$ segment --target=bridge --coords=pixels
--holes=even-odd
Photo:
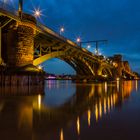
[[[77,76],[82,79],[93,79],[97,78],[110,79],[122,78],[127,79],[133,79],[137,77],[131,70],[128,61],[122,61],[122,55],[114,55],[113,57],[105,58],[101,55],[94,54],[70,40],[62,36],[45,26],[38,22],[35,17],[29,14],[23,12],[22,9],[23,4],[22,0],[19,0],[19,9],[17,10],[13,8],[2,2],[0,2],[0,67],[5,67],[7,71],[14,72],[20,71],[33,72],[38,72],[39,70],[37,66],[46,61],[53,58],[58,58],[66,62],[76,70]]]

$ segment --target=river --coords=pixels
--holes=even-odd
[[[140,82],[136,80],[137,81],[119,81],[99,83],[93,84],[91,83],[87,84],[73,83],[70,81],[59,81],[51,80],[45,82],[45,87],[34,86],[14,87],[6,87],[0,88],[0,139],[3,140],[95,140],[130,140],[139,138],[140,122]]]

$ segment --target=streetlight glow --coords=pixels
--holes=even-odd
[[[34,11],[34,16],[36,17],[40,17],[41,15],[41,11],[38,9]]]
[[[88,44],[87,49],[90,49],[92,47],[89,45]]]
[[[61,27],[60,30],[60,36],[61,34],[62,33],[65,31],[64,27]]]
[[[80,43],[81,41],[80,37],[78,37],[76,41],[78,42],[76,43]]]
[[[41,70],[42,70],[42,66],[38,66],[38,69]]]

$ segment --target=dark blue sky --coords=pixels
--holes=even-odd
[[[100,51],[105,55],[109,56],[118,53],[122,53],[124,60],[128,60],[133,70],[140,72],[140,14],[140,0],[24,0],[24,10],[29,13],[34,7],[38,8],[43,9],[42,13],[41,22],[51,28],[57,32],[59,32],[60,26],[64,25],[66,31],[63,35],[74,41],[79,35],[82,39],[82,41],[92,40],[105,39],[109,40],[108,46],[100,46]],[[61,68],[69,72],[73,71],[68,67],[64,69],[64,64],[54,59],[49,62],[47,62],[46,67],[47,70],[51,71],[55,70],[63,72]],[[59,68],[55,68],[55,65],[58,63]],[[19,0],[13,0],[15,4]],[[91,51],[94,50],[94,45],[91,49]],[[52,66],[49,65],[52,64]]]

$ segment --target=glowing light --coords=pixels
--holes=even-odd
[[[88,44],[87,49],[90,49],[92,47],[89,45]]]
[[[96,121],[98,121],[98,117],[99,113],[98,109],[98,105],[96,103],[95,108],[95,115]]]
[[[76,41],[78,42],[76,43],[80,43],[81,41],[80,37],[78,37]]]
[[[134,81],[137,83],[135,83],[136,89],[137,92],[138,90],[138,80]]]
[[[80,134],[80,120],[78,116],[77,118],[77,132],[79,136]]]
[[[109,76],[107,75],[101,75],[106,78]]]
[[[41,95],[38,95],[38,108],[41,109]]]
[[[108,89],[107,88],[107,82],[105,82],[105,92],[106,94]]]
[[[118,64],[114,62],[113,61],[113,66],[116,67],[118,67]]]
[[[104,98],[104,114],[106,114],[107,110],[106,102],[106,98]]]
[[[113,101],[115,107],[116,99],[116,95],[114,93],[113,97]]]
[[[110,98],[108,96],[108,112],[110,112]]]
[[[62,130],[61,128],[60,135],[60,140],[64,140],[63,128]]]
[[[41,10],[39,9],[35,9],[34,14],[34,15],[36,18],[41,16]]]
[[[102,116],[102,105],[100,100],[99,105],[99,113],[101,119]]]
[[[113,96],[111,94],[111,108],[113,108]]]
[[[39,65],[38,68],[40,70],[42,70],[42,66]]]
[[[95,53],[96,55],[98,51],[95,49]]]
[[[88,126],[90,126],[91,122],[90,124],[91,120],[91,111],[89,109],[87,113],[88,115]]]
[[[115,79],[118,81],[121,79],[119,77]]]
[[[65,31],[64,27],[61,27],[60,30],[60,35]]]
[[[120,82],[118,78],[117,81],[117,90],[119,93],[120,86],[119,88]]]

